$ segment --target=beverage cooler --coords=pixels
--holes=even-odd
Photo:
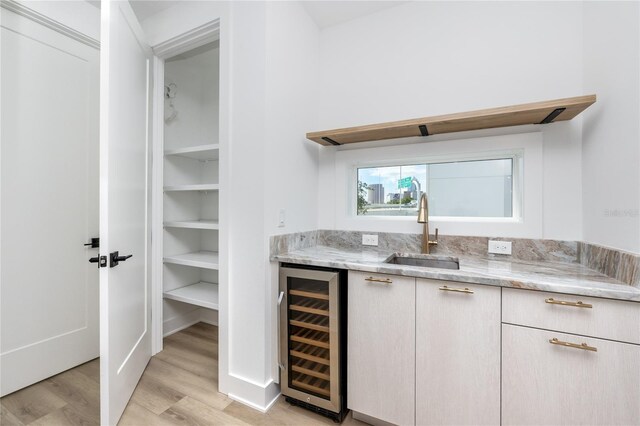
[[[342,420],[347,411],[346,400],[346,362],[347,271],[286,264],[280,266],[279,321],[279,363],[281,371],[281,390],[287,401],[327,416],[338,422]]]

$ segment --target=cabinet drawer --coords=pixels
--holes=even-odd
[[[503,324],[502,329],[502,425],[640,425],[640,346],[636,345],[556,332]],[[561,342],[579,346],[562,346]],[[584,342],[591,350],[581,346]],[[557,344],[549,343],[557,338]]]
[[[502,322],[508,323],[608,339],[640,344],[640,303],[634,302],[619,301],[581,296],[504,288],[502,306]]]

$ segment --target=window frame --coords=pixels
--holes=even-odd
[[[409,158],[405,157],[382,160],[359,161],[351,166],[348,175],[348,203],[349,209],[348,214],[352,219],[363,220],[406,221],[414,222],[417,218],[412,215],[405,216],[381,215],[358,215],[357,210],[358,169],[378,167],[412,166],[426,164],[433,164],[472,161],[507,159],[512,159],[512,217],[444,216],[430,216],[431,219],[439,222],[500,223],[522,223],[524,208],[524,160],[525,152],[524,148],[509,149],[474,152],[463,152],[446,154],[424,155]]]

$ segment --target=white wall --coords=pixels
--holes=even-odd
[[[298,3],[233,2],[185,2],[154,15],[141,23],[152,46],[218,17],[221,21],[220,58],[220,135],[221,155],[220,178],[220,224],[221,269],[220,274],[220,367],[219,390],[258,409],[265,409],[278,394],[275,352],[275,303],[277,280],[273,278],[274,268],[268,261],[268,239],[273,233],[315,229],[317,224],[318,145],[304,140],[304,133],[315,124],[314,94],[317,84],[318,30]],[[285,228],[277,228],[278,210],[286,209],[287,220]]]
[[[306,139],[304,133],[316,125],[319,69],[319,31],[302,6],[296,2],[270,2],[267,7],[267,66],[266,70],[267,96],[265,171],[264,187],[265,203],[263,212],[265,235],[265,259],[268,255],[268,237],[272,235],[317,229],[318,211],[319,145]],[[270,264],[266,283],[268,308],[267,335],[272,337],[266,342],[271,345],[266,367],[271,378],[278,379],[277,356],[276,304],[278,292],[278,262]],[[285,227],[277,227],[281,208],[285,214]]]
[[[165,62],[165,85],[175,84],[176,96],[172,99],[177,115],[172,121],[165,122],[164,139],[166,149],[207,144],[218,143],[219,139],[218,131],[219,127],[219,46],[193,55],[182,55],[177,59],[170,59]],[[169,100],[165,98],[165,116],[170,115]]]
[[[582,4],[569,2],[411,2],[323,30],[321,34],[319,120],[316,130],[411,118],[579,95],[583,94],[582,77]],[[570,122],[534,127],[478,132],[433,139],[460,138],[528,131],[541,131],[543,143],[541,196],[536,200],[542,219],[541,226],[526,218],[520,227],[491,228],[492,235],[539,237],[574,240],[581,239],[581,117]],[[320,205],[319,228],[334,228],[348,220],[345,211],[336,209],[345,191],[340,191],[348,182],[336,181],[338,163],[334,148],[323,148],[321,152]],[[436,223],[443,233],[487,235],[487,228]],[[389,222],[370,220],[358,222],[351,220],[350,228],[389,230]],[[392,225],[396,232],[421,232],[417,224],[406,222],[401,225]],[[421,144],[419,150],[429,156],[430,144]],[[478,151],[494,148],[478,143]],[[433,152],[442,153],[434,144]],[[359,160],[366,161],[368,156],[362,155]]]
[[[147,41],[151,46],[155,46],[161,43],[191,30],[209,22],[214,19],[222,17],[227,17],[229,12],[229,2],[223,1],[194,1],[184,0],[172,7],[163,10],[153,15],[141,22]]]
[[[100,40],[100,9],[92,5],[85,1],[32,1],[16,0],[16,2],[29,8],[38,13],[46,16],[70,28],[96,40]]]
[[[640,253],[640,84],[639,4],[635,2],[584,2],[584,91],[598,93],[598,102],[585,113],[583,137],[583,188],[584,239],[589,242]]]

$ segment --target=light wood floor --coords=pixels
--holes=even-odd
[[[123,415],[119,424],[136,426],[157,425],[334,425],[332,421],[309,411],[289,405],[282,396],[266,415],[232,400],[217,391],[218,382],[217,347],[218,329],[214,326],[200,323],[164,339],[164,350],[151,359]],[[1,398],[0,426],[42,425],[99,425],[99,360],[97,359]],[[349,425],[365,424],[352,419],[350,413],[342,424]]]

